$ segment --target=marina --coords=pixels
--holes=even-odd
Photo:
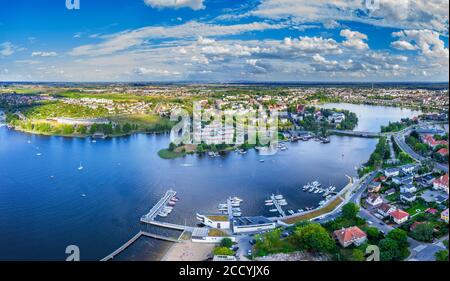
[[[137,233],[143,225],[136,224],[142,215],[149,212],[149,202],[158,202],[170,186],[184,197],[178,202],[172,212],[165,218],[158,217],[151,223],[158,224],[162,220],[172,223],[171,228],[184,229],[186,225],[196,225],[195,212],[216,213],[218,204],[230,194],[238,194],[249,202],[239,207],[243,215],[275,217],[279,214],[274,206],[265,206],[265,200],[277,188],[289,203],[288,208],[282,207],[288,216],[290,208],[297,212],[310,210],[322,200],[324,194],[305,193],[298,189],[312,179],[338,187],[336,191],[346,184],[345,174],[355,176],[354,167],[366,162],[375,147],[377,140],[371,139],[330,136],[331,144],[323,145],[316,141],[287,143],[288,151],[265,157],[265,164],[257,163],[261,157],[255,150],[247,150],[244,155],[232,153],[210,161],[209,157],[188,155],[184,158],[169,160],[158,159],[157,150],[167,147],[168,135],[149,135],[139,134],[122,138],[97,140],[95,144],[89,139],[70,139],[26,134],[2,127],[0,131],[0,156],[10,160],[0,171],[2,178],[2,205],[6,206],[3,217],[11,220],[0,219],[5,229],[15,229],[16,236],[4,236],[0,243],[5,259],[21,259],[16,253],[26,252],[32,246],[35,250],[28,258],[50,257],[58,260],[60,249],[72,242],[62,238],[64,233],[76,231],[74,238],[78,240],[80,247],[92,250],[84,252],[84,259],[99,260]],[[32,238],[22,235],[24,225],[34,225]],[[384,108],[385,111],[397,112],[397,120],[390,117],[389,121],[400,120],[405,114],[396,108]],[[38,217],[28,217],[23,215],[23,209],[40,215]],[[373,124],[372,119],[367,122],[361,114],[360,124]],[[359,131],[370,131],[375,129],[360,126]],[[81,161],[84,167],[83,172],[76,171]],[[33,188],[35,182],[42,182],[42,188]],[[108,244],[99,245],[99,241],[108,240]],[[58,202],[65,202],[63,210]],[[34,156],[36,152],[41,153],[40,157]],[[41,222],[52,221],[51,225]],[[100,228],[105,231],[93,231]],[[30,196],[37,200],[29,200]]]
[[[148,223],[152,223],[154,222],[156,217],[158,216],[165,217],[172,211],[173,207],[168,207],[169,203],[172,202],[176,202],[176,196],[175,198],[176,192],[173,190],[168,190],[165,194],[153,207],[147,214],[141,217],[141,222]]]
[[[281,206],[284,206],[288,204],[281,194],[276,195],[272,194],[270,197],[270,199],[272,202],[275,208],[276,209],[271,209],[270,212],[278,212],[281,217],[285,217],[286,215],[285,211],[283,210]],[[267,204],[267,201],[266,202]]]

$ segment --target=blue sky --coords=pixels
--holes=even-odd
[[[23,0],[3,2],[0,12],[0,81],[205,81],[216,82],[251,81],[448,81],[449,58],[448,45],[448,0],[379,0],[377,7],[367,6],[365,0],[167,0],[80,0],[80,10],[66,9],[66,0]]]

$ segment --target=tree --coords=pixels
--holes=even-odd
[[[294,234],[290,236],[292,243],[301,249],[319,252],[330,252],[335,249],[335,242],[328,233],[325,228],[318,224],[307,224],[305,225],[297,226],[294,231]]]
[[[366,233],[370,241],[378,241],[381,237],[381,233],[377,228],[373,227],[369,227],[368,229],[367,227]]]
[[[411,233],[411,236],[415,239],[421,241],[427,242],[431,242],[433,238],[434,227],[432,224],[428,223],[424,223],[417,225]]]
[[[176,146],[172,141],[169,145],[169,149],[170,151],[174,151],[176,147]]]
[[[360,249],[356,249],[358,248],[352,250],[351,258],[351,261],[364,261],[365,259],[365,253]]]
[[[229,238],[223,238],[220,242],[220,246],[223,247],[229,248],[232,247],[233,243],[233,241]]]
[[[345,204],[342,209],[342,217],[346,218],[347,219],[352,220],[356,218],[358,213],[360,209],[359,206],[354,203],[350,203],[352,202]]]
[[[449,261],[449,251],[447,250],[441,250],[435,253],[436,262],[437,261]]]
[[[123,127],[122,129],[125,134],[127,134],[131,132],[132,128],[130,124],[128,123],[126,123]]]
[[[397,228],[388,233],[387,238],[391,239],[397,242],[399,247],[404,248],[409,246],[407,232],[401,229]]]
[[[234,255],[234,252],[230,249],[226,247],[218,247],[214,248],[214,252],[213,250],[214,255],[227,255],[229,256]]]
[[[387,261],[398,260],[399,256],[400,256],[398,243],[394,240],[389,238],[384,238],[386,239],[381,240],[378,246],[379,246],[380,252],[380,259],[383,261]]]

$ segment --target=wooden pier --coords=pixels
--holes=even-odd
[[[181,242],[177,239],[175,239],[159,235],[146,232],[142,231],[140,231],[134,236],[124,244],[112,253],[105,257],[105,258],[101,259],[101,261],[106,261],[111,260],[130,246],[135,242],[141,237],[143,236],[152,238],[165,241],[176,243]]]

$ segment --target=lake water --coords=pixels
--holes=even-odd
[[[365,162],[375,147],[377,140],[358,138],[332,136],[330,145],[312,141],[288,144],[289,149],[272,156],[260,156],[253,150],[242,156],[233,152],[224,157],[216,158],[193,156],[171,160],[163,160],[158,157],[157,151],[168,146],[169,135],[148,135],[140,134],[122,138],[98,140],[95,144],[88,139],[77,139],[31,135],[1,127],[0,134],[0,260],[65,260],[65,246],[76,245],[80,247],[82,260],[98,260],[113,251],[144,227],[138,221],[162,196],[170,188],[176,190],[180,199],[174,210],[165,220],[172,222],[195,225],[195,212],[216,212],[217,204],[223,202],[229,196],[238,196],[244,199],[241,209],[244,215],[270,215],[263,201],[273,193],[283,193],[289,204],[284,210],[295,210],[309,206],[316,206],[322,196],[301,192],[300,187],[310,181],[318,180],[325,186],[332,184],[340,189],[349,182],[345,175],[356,176],[355,167]],[[393,116],[393,121],[402,118],[405,111],[397,109],[397,115]],[[362,115],[359,120],[363,124],[369,124]],[[77,169],[80,163],[85,167],[81,172]],[[360,110],[369,116],[373,114]],[[390,111],[395,109],[380,107]]]
[[[358,126],[353,130],[357,131],[380,132],[382,125],[387,125],[391,122],[399,121],[403,118],[409,118],[416,117],[422,113],[419,111],[403,108],[382,106],[366,105],[353,104],[343,103],[329,103],[321,106],[321,107],[330,109],[335,108],[348,110],[355,113],[358,117]]]

